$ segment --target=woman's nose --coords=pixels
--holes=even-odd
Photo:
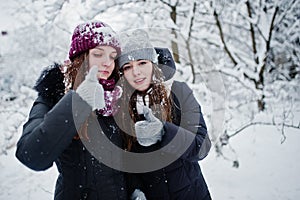
[[[132,71],[133,75],[139,75],[140,74],[140,70],[138,66],[137,65],[133,65],[133,67]]]
[[[103,61],[103,66],[107,67],[111,66],[111,64],[115,61],[109,57],[105,57]]]

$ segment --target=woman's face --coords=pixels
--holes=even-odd
[[[131,61],[123,66],[124,77],[133,88],[139,91],[146,91],[149,87],[152,81],[152,76],[153,66],[151,61],[147,60],[139,60],[137,61]]]
[[[95,65],[98,67],[98,72],[97,76],[98,80],[101,79],[108,79],[112,73],[115,67],[115,58],[117,57],[117,53],[116,49],[110,46],[98,46],[94,48],[89,50],[89,68],[90,68]]]

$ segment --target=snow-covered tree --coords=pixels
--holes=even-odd
[[[228,147],[230,139],[248,127],[254,125],[268,125],[277,126],[284,137],[284,130],[289,127],[299,129],[299,73],[300,69],[299,62],[300,43],[299,34],[299,0],[286,1],[282,0],[208,0],[204,1],[192,0],[115,0],[111,1],[83,0],[61,0],[39,1],[26,0],[15,3],[15,11],[12,16],[19,19],[20,23],[15,31],[2,34],[1,39],[10,38],[8,46],[13,47],[9,50],[0,48],[0,81],[1,105],[2,109],[1,118],[17,119],[17,123],[13,126],[9,124],[1,125],[1,130],[7,134],[0,145],[3,152],[16,142],[18,129],[28,114],[28,108],[35,97],[35,92],[31,89],[42,68],[56,61],[61,62],[67,58],[70,37],[75,26],[80,22],[94,20],[103,20],[112,26],[115,30],[120,32],[136,28],[147,28],[154,43],[158,46],[167,47],[171,50],[178,65],[178,78],[189,83],[202,105],[212,138],[215,142],[217,151],[225,157],[224,148]],[[12,113],[17,113],[11,118],[7,117]]]

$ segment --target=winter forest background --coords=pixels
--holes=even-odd
[[[53,62],[63,62],[67,57],[71,34],[77,24],[85,21],[103,20],[118,32],[136,28],[144,28],[149,31],[151,39],[156,46],[167,47],[172,51],[178,67],[176,78],[187,83],[194,89],[194,93],[201,104],[214,146],[207,158],[200,163],[214,200],[286,199],[293,200],[300,199],[300,86],[300,0],[117,0],[104,1],[90,0],[14,0],[8,1],[0,0],[0,104],[1,108],[0,113],[0,199],[6,200],[25,199],[36,200],[52,199],[57,174],[55,166],[44,172],[34,172],[21,165],[14,156],[16,143],[19,138],[30,108],[37,94],[32,88],[42,69]]]

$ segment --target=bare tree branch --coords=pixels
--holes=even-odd
[[[193,7],[193,12],[190,23],[188,37],[186,42],[188,54],[190,62],[190,64],[192,72],[193,77],[192,82],[193,83],[195,83],[195,73],[194,64],[192,56],[192,54],[190,46],[190,41],[192,33],[192,29],[194,21],[196,10],[196,2],[194,2]]]
[[[252,22],[250,22],[250,29],[252,44],[253,51],[255,63],[258,64],[259,62],[257,54],[256,39],[255,34],[254,27]],[[246,1],[246,3],[248,14],[250,19],[252,19],[252,11],[251,6],[249,1],[250,0]]]
[[[216,22],[216,24],[218,28],[220,33],[220,37],[222,42],[224,46],[224,48],[226,52],[235,66],[238,64],[237,62],[232,55],[232,54],[228,48],[224,38],[224,35],[221,24],[219,20],[219,17],[215,9],[214,11],[214,15]]]
[[[262,88],[264,85],[264,73],[266,68],[268,55],[270,51],[270,47],[272,38],[272,33],[274,29],[274,25],[275,19],[279,9],[278,5],[275,9],[275,10],[272,17],[271,24],[270,23],[268,38],[266,44],[266,55],[264,61],[264,63],[260,70],[258,76],[259,74],[259,79],[256,83],[256,87],[258,88]]]
[[[284,129],[285,127],[297,129],[300,129],[300,123],[297,125],[282,123],[276,124],[276,122],[274,121],[270,122],[250,122],[247,124],[246,124],[231,134],[227,136],[230,138],[231,138],[235,136],[239,133],[248,128],[255,125],[259,125],[272,126],[276,126],[281,125],[281,131],[284,133]],[[283,134],[283,135],[285,138],[284,134]]]
[[[172,7],[176,7],[178,5],[179,1],[177,0],[178,1],[174,4],[176,5],[171,5],[171,4],[163,0],[160,0],[162,3],[170,7],[171,8]]]
[[[244,83],[245,82],[241,80],[237,77],[232,74],[225,72],[221,70],[219,70],[217,71],[225,75],[233,78],[237,81],[243,86],[248,89],[253,93],[255,94],[257,93],[253,90],[254,89],[250,87]]]
[[[274,25],[275,19],[279,10],[279,9],[278,5],[275,9],[275,10],[272,17],[271,24],[270,24],[268,37],[266,45],[266,52],[269,52],[270,51],[270,47],[272,38],[272,34],[274,29]]]

